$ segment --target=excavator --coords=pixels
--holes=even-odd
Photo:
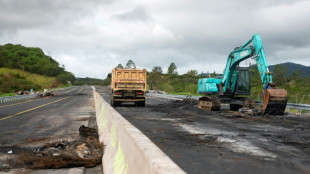
[[[222,76],[215,78],[201,78],[198,82],[198,93],[206,95],[198,99],[198,108],[211,111],[220,110],[221,104],[229,104],[231,110],[238,110],[241,108],[255,109],[255,102],[247,97],[246,96],[250,95],[250,90],[251,86],[250,81],[249,67],[240,67],[239,64],[243,61],[251,58],[255,60],[257,65],[263,86],[262,96],[263,94],[263,105],[262,110],[264,115],[283,115],[288,101],[287,92],[285,89],[278,89],[275,83],[272,82],[272,74],[269,70],[261,38],[259,34],[254,34],[251,39],[241,46],[234,49],[228,56],[226,66]]]

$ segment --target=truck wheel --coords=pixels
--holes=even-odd
[[[145,107],[145,101],[138,101],[137,103],[136,101],[136,106],[143,107]]]
[[[111,103],[111,107],[112,105],[113,107],[117,105],[117,103],[118,102],[114,101],[114,97],[111,97],[110,99]]]
[[[141,101],[140,104],[141,107],[145,107],[145,100],[143,101]]]

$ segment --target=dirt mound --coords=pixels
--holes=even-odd
[[[34,148],[30,150],[18,152],[9,156],[5,165],[0,166],[1,170],[15,169],[17,168],[40,169],[56,169],[60,168],[81,167],[94,167],[102,163],[101,161],[103,153],[103,144],[99,142],[98,137],[97,131],[96,129],[85,127],[84,125],[79,128],[80,136],[76,140],[71,142],[67,141],[58,141],[44,144],[41,148]]]

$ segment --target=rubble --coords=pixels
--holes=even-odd
[[[24,168],[29,169],[54,169],[76,167],[94,167],[101,164],[102,157],[103,153],[103,144],[99,142],[98,138],[98,134],[94,133],[96,129],[86,127],[83,125],[79,128],[80,136],[76,140],[72,141],[67,141],[63,140],[45,144],[41,147],[39,147],[21,150],[15,152],[13,148],[23,149],[18,147],[14,147],[9,151],[13,153],[8,155],[7,159],[4,163],[0,161],[0,172],[12,169]]]

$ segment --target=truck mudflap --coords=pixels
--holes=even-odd
[[[198,108],[205,110],[212,111],[216,111],[220,110],[221,104],[220,100],[218,98],[214,97],[205,96],[200,98],[199,97],[198,104]]]
[[[284,89],[267,89],[263,91],[263,114],[276,115],[283,115],[285,111],[286,106],[288,101],[287,91]]]

